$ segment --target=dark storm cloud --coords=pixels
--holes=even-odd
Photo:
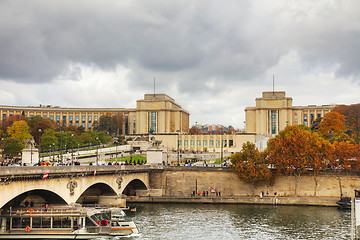
[[[67,76],[78,76],[82,74],[68,69],[70,63],[94,64],[104,69],[114,69],[118,63],[130,69],[129,77],[134,85],[150,87],[154,76],[183,91],[189,92],[200,91],[217,91],[225,84],[229,84],[234,81],[247,81],[260,76],[268,69],[277,64],[280,58],[291,50],[300,51],[300,56],[309,61],[324,63],[336,63],[340,65],[339,74],[350,75],[359,73],[359,29],[357,24],[351,29],[339,31],[331,28],[319,12],[321,22],[315,19],[318,25],[306,20],[311,19],[303,9],[287,10],[292,6],[285,1],[283,8],[275,8],[274,12],[263,16],[258,6],[266,5],[268,1],[112,1],[12,1],[0,1],[0,79],[23,82],[47,82],[63,74]],[[330,14],[336,11],[342,14],[342,6],[327,6],[325,14]]]

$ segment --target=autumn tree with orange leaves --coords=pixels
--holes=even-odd
[[[345,127],[344,123],[345,119],[344,115],[341,114],[337,112],[330,112],[323,118],[319,125],[318,133],[322,135],[325,139],[329,140],[333,135],[341,131],[344,131]]]
[[[316,195],[317,177],[316,177],[320,170],[325,168],[325,163],[327,155],[327,149],[330,147],[328,142],[321,138],[315,133],[314,134],[296,125],[287,127],[273,138],[268,141],[267,153],[268,161],[279,173],[284,174],[294,175],[296,180],[295,187],[295,191],[294,195],[297,196],[297,189],[300,176],[309,171],[310,170],[314,177],[315,184],[314,195]]]
[[[358,143],[359,143],[360,139],[360,104],[354,104],[352,105],[339,105],[335,107],[332,111],[333,112],[337,112],[345,116],[345,126],[347,130],[347,131],[354,140]]]
[[[331,153],[329,156],[329,164],[333,169],[336,173],[339,185],[340,195],[342,195],[343,194],[342,189],[341,176],[341,172],[345,170],[349,170],[354,168],[358,168],[359,160],[359,144],[357,145],[352,144],[350,141],[345,141],[339,142],[335,141],[332,145]]]
[[[252,184],[253,195],[254,193],[254,186],[270,182],[272,176],[271,172],[266,163],[265,158],[265,154],[259,152],[253,143],[248,142],[243,144],[241,151],[231,156],[231,160],[232,164],[230,166],[236,173],[242,181]]]

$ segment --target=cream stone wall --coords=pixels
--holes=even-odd
[[[158,181],[162,180],[162,187],[164,190],[164,195],[179,196],[189,196],[195,189],[198,191],[210,191],[210,187],[215,187],[216,191],[220,191],[222,196],[244,196],[259,195],[261,191],[268,192],[272,197],[276,191],[278,196],[294,196],[295,192],[295,183],[296,181],[294,176],[283,176],[276,180],[274,186],[270,186],[262,185],[254,187],[250,184],[245,183],[240,180],[237,175],[230,171],[205,171],[164,171],[161,177],[154,178]],[[337,177],[334,175],[320,175],[318,178],[318,184],[316,194],[319,197],[340,197],[339,183]],[[304,197],[309,197],[314,196],[315,185],[313,176],[307,175],[300,177],[298,185],[297,192],[297,196]],[[360,189],[360,176],[343,175],[341,178],[342,187],[344,196],[353,196],[354,192],[354,189]],[[157,184],[153,183],[156,187],[160,187]]]

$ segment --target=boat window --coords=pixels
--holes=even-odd
[[[41,217],[33,217],[32,220],[32,228],[41,228]]]
[[[51,226],[51,218],[49,217],[42,217],[41,220],[41,227],[44,228],[50,228]]]
[[[19,218],[13,217],[12,220],[12,228],[25,228],[26,226],[30,226],[30,220],[29,216],[28,218]]]
[[[98,226],[96,225],[88,218],[87,217],[85,221],[87,227],[88,226]]]
[[[12,228],[21,228],[21,224],[19,223],[21,223],[20,218],[16,218],[14,216],[12,219]]]
[[[71,228],[71,218],[69,217],[53,217],[53,228]]]

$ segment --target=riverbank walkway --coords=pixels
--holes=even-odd
[[[338,198],[330,197],[261,197],[244,196],[238,197],[229,197],[209,196],[207,197],[197,196],[136,196],[127,196],[127,203],[188,203],[211,204],[247,204],[270,205],[293,205],[314,206],[318,206],[337,207],[336,201],[338,201]]]

